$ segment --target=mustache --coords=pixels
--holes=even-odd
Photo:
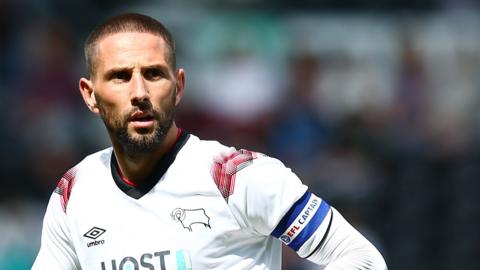
[[[159,110],[155,108],[154,107],[152,103],[148,100],[143,100],[145,101],[139,101],[135,103],[133,107],[129,108],[127,112],[123,114],[124,118],[124,122],[127,122],[139,116],[146,117],[152,117],[157,120],[159,120]]]
[[[133,108],[129,109],[127,113],[123,114],[124,117],[123,122],[127,122],[138,118],[153,118],[156,120],[160,121],[161,115],[160,111],[159,110],[152,107],[148,109]]]

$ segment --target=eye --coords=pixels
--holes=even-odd
[[[109,79],[111,80],[120,81],[129,81],[131,77],[131,73],[127,71],[115,71],[114,73],[113,71]]]
[[[147,68],[144,73],[144,77],[148,80],[158,80],[165,77],[163,72],[161,69],[157,68]]]

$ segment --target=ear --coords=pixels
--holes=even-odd
[[[85,103],[89,109],[91,111],[96,114],[99,114],[99,110],[95,97],[94,91],[93,82],[85,78],[81,78],[79,81],[79,89]]]
[[[175,105],[178,106],[183,95],[185,87],[185,72],[183,68],[179,68],[176,72],[175,74],[176,78],[176,98]]]

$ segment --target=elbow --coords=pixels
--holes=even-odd
[[[361,269],[368,270],[388,270],[387,265],[383,257],[379,251],[371,244],[369,244],[365,251],[360,253],[362,258],[358,258],[360,259],[358,260],[362,262],[359,264],[363,266],[359,268]]]
[[[388,269],[385,261],[383,257],[380,252],[376,249],[375,249],[373,253],[371,255],[371,268],[367,268],[369,269],[382,270],[386,270]]]

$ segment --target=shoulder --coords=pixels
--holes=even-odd
[[[180,152],[177,157],[177,161],[186,162],[189,167],[194,166],[200,166],[204,168],[211,167],[216,157],[228,152],[230,148],[226,146],[217,141],[211,140],[204,140],[194,135],[190,134],[187,141]]]
[[[64,212],[66,212],[67,206],[74,186],[84,178],[84,175],[101,170],[108,169],[109,167],[110,158],[112,153],[112,148],[110,147],[89,155],[73,167],[66,171],[63,175],[59,180],[53,192],[60,196],[60,202],[62,206]]]
[[[65,175],[76,178],[75,176],[93,172],[107,168],[109,169],[111,156],[113,151],[111,147],[107,148],[91,154],[87,156],[73,167],[66,172]]]
[[[190,167],[198,165],[205,169],[208,168],[211,177],[223,196],[226,200],[233,192],[236,185],[236,179],[240,179],[243,184],[239,185],[247,185],[251,187],[262,186],[266,183],[276,182],[276,184],[280,184],[282,179],[293,178],[297,179],[288,167],[287,167],[279,160],[259,152],[227,146],[217,141],[207,140],[203,140],[191,134],[189,139],[185,146],[183,153],[184,158],[181,158],[183,162],[187,162]]]
[[[186,146],[188,149],[190,154],[193,154],[207,156],[213,156],[217,153],[224,151],[230,147],[226,146],[217,141],[213,140],[207,140],[201,139],[193,134],[189,134],[189,138],[187,142]]]
[[[276,190],[272,185],[278,187],[285,186],[285,180],[294,179],[299,184],[298,180],[291,170],[287,167],[279,160],[268,156],[259,152],[243,149],[238,149],[231,147],[218,152],[213,156],[210,171],[211,175],[216,185],[225,199],[228,199],[232,194],[237,193],[234,189],[239,189],[255,193],[259,191],[264,192],[268,190]]]
[[[203,140],[191,134],[186,149],[190,157],[197,158],[205,158],[210,162],[212,170],[217,170],[223,168],[228,169],[230,174],[234,174],[249,165],[253,164],[254,161],[259,164],[263,164],[271,162],[281,164],[278,160],[269,157],[259,152],[227,146],[217,141],[211,140]]]

